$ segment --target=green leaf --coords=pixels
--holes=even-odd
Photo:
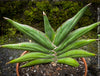
[[[33,60],[39,58],[51,58],[52,56],[42,53],[36,52],[30,52],[32,53],[28,53],[16,59],[12,60],[9,62],[7,63],[16,63],[28,61]]]
[[[61,44],[62,45],[59,45],[57,49],[54,51],[58,51],[63,49],[71,43],[75,41],[80,37],[94,28],[100,24],[100,22],[99,22],[92,24],[88,26],[80,28],[70,33]]]
[[[98,37],[100,37],[100,34],[98,34]]]
[[[91,4],[89,4],[84,7],[72,18],[63,23],[62,26],[57,29],[57,32],[55,37],[54,44],[58,46],[64,39],[72,29],[77,23],[79,20],[83,15],[86,10],[89,6]]]
[[[45,13],[46,12],[43,12],[44,22],[44,24],[45,32],[48,38],[52,41],[54,40],[55,33],[49,22],[49,21]]]
[[[29,37],[31,38],[36,42],[44,46],[49,49],[53,49],[54,48],[51,42],[50,40],[49,42],[49,38],[48,40],[44,33],[40,31],[35,29],[35,28],[30,27],[30,26],[18,23],[8,18],[4,17],[4,19],[5,19],[9,22],[20,31],[25,34]],[[48,47],[48,45],[49,45],[49,46]]]
[[[26,64],[21,66],[21,67],[25,67],[35,65],[39,64],[52,62],[52,59],[37,59],[32,61],[31,61],[27,63]]]
[[[12,44],[1,45],[2,49],[3,48],[15,49],[24,50],[36,52],[37,51],[38,52],[51,53],[51,51],[36,43],[22,42],[24,43]]]
[[[60,55],[59,57],[58,55],[59,58],[64,57],[86,57],[91,56],[95,56],[95,54],[82,50],[71,50],[67,52],[65,52],[65,53]]]
[[[79,65],[79,64],[75,59],[71,58],[61,58],[63,59],[59,59],[58,62],[59,63],[66,64],[74,67],[78,67]]]
[[[70,44],[65,48],[56,54],[58,54],[59,55],[63,53],[72,49],[77,49],[84,46],[89,44],[97,40],[95,39],[88,39],[86,40],[78,40]]]

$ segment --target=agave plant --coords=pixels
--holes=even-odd
[[[14,44],[9,44],[1,45],[2,48],[7,48],[14,49],[25,50],[29,51],[28,53],[20,57],[10,61],[7,63],[17,63],[29,61],[27,63],[21,66],[22,67],[30,66],[38,64],[47,63],[51,63],[55,64],[59,63],[66,64],[71,66],[75,66],[75,67],[79,66],[79,64],[76,60],[75,58],[83,57],[94,56],[95,56],[95,54],[88,52],[84,50],[80,49],[79,48],[84,46],[88,44],[96,41],[96,39],[84,39],[78,40],[78,38],[79,38],[83,35],[97,26],[100,22],[97,22],[88,26],[77,29],[73,31],[72,30],[79,20],[83,15],[86,10],[89,6],[91,4],[89,4],[84,7],[73,17],[63,23],[57,30],[58,31],[54,31],[49,22],[47,17],[45,13],[43,11],[44,25],[45,33],[35,29],[27,25],[21,24],[10,19],[6,17],[3,18],[5,19],[20,31],[25,34],[33,40],[35,42],[26,42]]]

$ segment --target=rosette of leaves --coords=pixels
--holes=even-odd
[[[100,24],[100,22],[97,22],[85,27],[80,28],[73,31],[72,30],[79,20],[83,15],[90,4],[89,4],[84,7],[73,17],[66,21],[65,21],[55,32],[51,26],[45,13],[43,11],[44,25],[45,33],[38,30],[27,25],[21,24],[10,19],[6,17],[3,18],[5,19],[20,31],[25,34],[33,40],[35,42],[25,42],[14,44],[9,44],[1,45],[2,48],[7,48],[14,49],[25,50],[29,51],[28,53],[18,58],[12,60],[7,63],[16,63],[25,62],[27,63],[21,66],[21,67],[25,67],[34,65],[38,64],[47,63],[51,63],[55,64],[59,63],[66,64],[71,66],[75,66],[75,67],[79,66],[79,64],[76,60],[75,58],[83,57],[94,56],[95,56],[95,54],[88,52],[84,50],[80,49],[79,48],[84,46],[88,44],[96,41],[96,39],[86,39],[78,40],[81,36],[88,32]]]

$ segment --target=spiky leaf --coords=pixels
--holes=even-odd
[[[21,66],[21,67],[25,67],[34,65],[43,63],[47,63],[52,62],[52,59],[38,59],[31,61],[27,63],[26,64]]]
[[[84,46],[89,44],[97,40],[95,39],[86,39],[88,40],[85,39],[83,40],[78,40],[70,44],[65,48],[56,54],[58,54],[59,55],[72,49],[77,49]]]
[[[64,48],[69,45],[69,44],[73,42],[83,35],[91,30],[100,24],[100,22],[99,22],[92,24],[88,26],[80,28],[70,33],[61,44],[62,45],[58,45],[60,46],[55,50],[58,51]]]
[[[95,56],[95,54],[93,53],[88,52],[84,50],[71,50],[67,52],[66,52],[63,54],[57,57],[60,57],[58,58],[65,57],[86,57],[91,56]]]
[[[74,67],[78,67],[79,65],[79,64],[75,59],[71,58],[67,57],[69,58],[63,58],[58,60],[58,63],[66,64]]]
[[[57,30],[56,36],[55,37],[54,44],[58,46],[64,39],[72,29],[77,23],[84,13],[90,4],[87,5],[83,8],[73,17],[62,24],[62,26],[60,26]]]
[[[40,52],[51,53],[51,51],[36,43],[22,42],[24,43],[13,44],[9,44],[3,45],[0,47],[5,48],[14,49],[25,50],[35,52],[33,51],[37,52],[35,51]]]
[[[33,28],[27,25],[21,24],[12,20],[8,18],[4,17],[4,19],[5,19],[9,22],[20,31],[27,35],[28,35],[28,37],[32,38],[34,41],[48,48],[49,49],[53,49],[54,48],[51,42],[51,41],[48,40],[43,32],[40,31],[35,29],[36,28]],[[49,46],[48,47],[48,45],[49,45]]]
[[[49,22],[49,21],[45,13],[46,12],[43,12],[44,22],[44,26],[45,32],[48,38],[52,41],[54,40],[55,33]]]
[[[16,59],[10,61],[9,63],[16,63],[28,61],[33,60],[39,58],[51,58],[53,57],[47,54],[36,52],[30,52],[32,53],[28,53]]]

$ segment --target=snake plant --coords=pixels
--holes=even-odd
[[[58,63],[66,64],[71,66],[78,67],[79,65],[79,64],[75,58],[83,57],[94,56],[96,55],[93,53],[88,52],[84,50],[80,49],[79,48],[96,41],[96,39],[84,39],[78,40],[81,36],[85,34],[100,24],[100,22],[97,22],[85,27],[80,28],[73,31],[72,30],[79,20],[83,15],[90,4],[89,4],[84,7],[73,17],[64,22],[55,32],[54,30],[51,26],[48,19],[46,14],[43,11],[44,25],[45,33],[38,30],[34,28],[27,25],[21,24],[10,19],[6,17],[3,18],[5,19],[10,23],[16,28],[20,31],[25,34],[32,39],[33,42],[25,42],[14,44],[9,44],[1,45],[2,48],[7,48],[14,49],[25,50],[29,51],[28,53],[18,58],[12,60],[7,63],[16,63],[25,62],[27,63],[23,65],[20,67],[25,67],[34,65],[38,64],[47,63],[57,64]]]

